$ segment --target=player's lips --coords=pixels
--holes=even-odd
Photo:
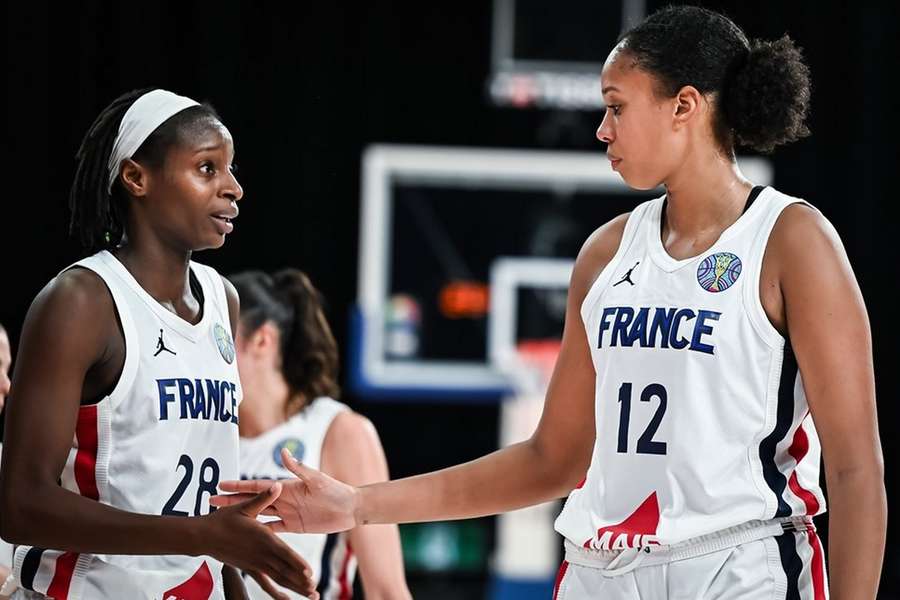
[[[218,213],[211,215],[211,217],[216,224],[216,226],[220,234],[226,234],[232,232],[234,227],[232,220],[238,216],[238,210],[234,210]]]
[[[615,168],[622,160],[622,159],[610,153],[606,153],[611,163],[612,168],[615,169]]]

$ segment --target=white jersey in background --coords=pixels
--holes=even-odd
[[[72,447],[60,479],[63,488],[128,512],[156,515],[197,516],[209,513],[209,497],[215,494],[220,480],[238,478],[238,407],[242,395],[237,370],[225,289],[220,276],[213,269],[191,262],[193,286],[202,289],[202,320],[193,326],[155,301],[111,253],[103,251],[73,265],[91,270],[103,279],[113,298],[125,338],[126,357],[121,377],[112,392],[95,404],[80,406]],[[143,556],[84,554],[18,545],[14,558],[14,574],[20,588],[15,597],[69,599],[224,600],[220,561],[204,556]]]
[[[282,448],[287,448],[296,459],[308,467],[320,470],[322,446],[331,423],[338,414],[349,409],[346,405],[327,397],[319,397],[284,423],[254,438],[240,438],[241,479],[294,479],[295,475],[283,466],[280,455]],[[343,600],[351,598],[356,562],[346,532],[337,534],[302,534],[284,533],[279,536],[310,565],[322,600]],[[244,577],[250,599],[267,600],[271,598],[252,578]],[[298,594],[275,584],[281,592],[293,599],[305,598]]]
[[[572,547],[601,552],[675,544],[756,521],[782,520],[786,530],[804,527],[811,517],[826,510],[819,484],[820,447],[807,404],[802,381],[789,344],[771,325],[759,300],[760,270],[770,232],[785,206],[802,201],[765,187],[735,223],[725,230],[712,247],[698,256],[682,260],[671,258],[661,243],[661,221],[665,197],[640,204],[629,216],[618,251],[589,290],[581,309],[596,375],[595,415],[597,435],[586,480],[571,493],[555,526]],[[779,537],[780,561],[786,568],[811,546],[821,562],[821,550],[810,524],[808,547],[797,549]]]

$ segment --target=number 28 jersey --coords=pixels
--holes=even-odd
[[[586,295],[581,311],[596,374],[595,397],[596,438],[587,478],[569,495],[555,529],[575,545],[598,550],[613,550],[679,542],[755,520],[817,515],[826,509],[819,485],[820,447],[806,401],[803,385],[790,345],[771,325],[761,304],[759,292],[761,264],[770,232],[783,209],[799,200],[765,187],[743,215],[702,255],[675,260],[663,248],[660,231],[665,197],[640,204],[629,216],[619,248]]]
[[[76,267],[89,269],[102,278],[112,296],[125,338],[126,356],[121,376],[112,392],[96,404],[81,406],[69,456],[61,475],[61,485],[74,492],[127,512],[188,517],[208,514],[219,480],[238,478],[238,406],[242,398],[224,284],[214,269],[191,262],[192,287],[202,289],[203,305],[201,321],[193,326],[169,311],[149,295],[113,255],[105,251],[76,263]],[[220,562],[207,556],[139,556],[86,554],[20,546],[15,551],[14,572],[20,588],[58,599],[118,598],[168,600],[224,600]]]

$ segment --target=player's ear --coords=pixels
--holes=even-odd
[[[273,321],[268,320],[254,332],[252,339],[252,343],[254,347],[262,351],[270,351],[280,349],[280,331],[277,325]]]
[[[119,177],[126,190],[131,196],[139,198],[146,195],[148,186],[148,172],[143,166],[131,159],[123,159]]]

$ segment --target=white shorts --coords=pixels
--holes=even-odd
[[[806,527],[789,527],[803,522],[795,519],[752,523],[673,546],[620,552],[601,552],[586,550],[566,542],[566,559],[559,569],[553,596],[554,600],[705,600],[827,600],[828,594],[824,557],[819,539],[810,521]]]

